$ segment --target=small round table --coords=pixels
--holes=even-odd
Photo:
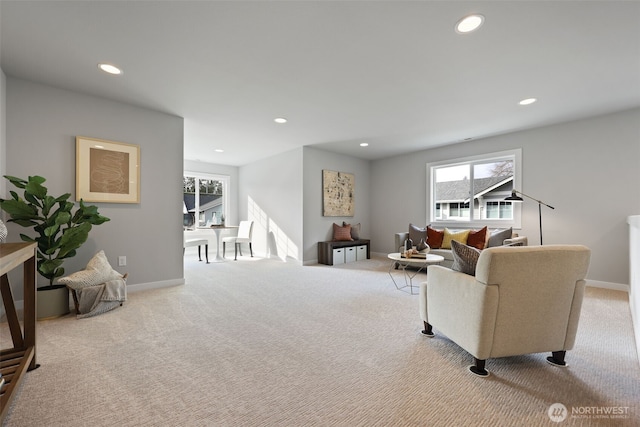
[[[230,229],[237,229],[239,226],[212,225],[208,227],[198,227],[198,229],[206,229],[213,230],[216,236],[217,248],[217,253],[215,257],[212,262],[223,262],[226,260],[222,257],[220,248],[221,236],[223,230]]]
[[[414,294],[412,280],[419,272],[424,271],[429,264],[438,264],[444,260],[443,256],[432,254],[426,254],[426,257],[416,257],[408,258],[402,257],[400,253],[397,252],[388,254],[388,258],[393,261],[389,269],[389,274],[397,289],[400,290],[409,287],[412,295]],[[403,270],[405,283],[404,286],[398,286],[398,284],[393,276],[392,272],[396,265]],[[407,271],[408,266],[417,267],[417,271]]]

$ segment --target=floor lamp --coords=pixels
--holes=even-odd
[[[540,245],[544,244],[543,243],[542,224],[542,219],[541,206],[544,205],[551,209],[555,209],[554,207],[547,204],[543,202],[516,190],[512,190],[511,195],[503,200],[507,201],[518,202],[522,202],[523,198],[518,196],[517,194],[521,195],[537,202],[539,209],[539,217],[540,239]]]

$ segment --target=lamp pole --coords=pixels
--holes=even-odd
[[[551,209],[555,209],[554,207],[528,195],[517,190],[512,190],[511,196],[505,198],[505,200],[516,201],[522,201],[524,200],[520,197],[516,195],[519,194],[532,200],[538,203],[539,211],[539,219],[540,241],[540,245],[543,245],[542,222],[542,217],[541,208],[542,204]]]

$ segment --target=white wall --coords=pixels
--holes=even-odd
[[[300,261],[302,257],[303,236],[302,163],[303,149],[296,149],[240,167],[239,174],[239,220],[253,220],[254,224],[252,240],[254,252],[261,256]]]
[[[613,114],[529,130],[428,150],[376,161],[372,163],[372,250],[379,252],[390,252],[393,248],[393,233],[407,230],[409,222],[425,224],[427,220],[426,205],[426,163],[517,148],[523,149],[523,171],[522,191],[555,207],[553,211],[543,207],[544,244],[584,244],[593,250],[588,278],[592,281],[623,285],[629,285],[629,270],[627,217],[640,211],[640,193],[636,188],[640,178],[638,163],[640,156],[640,108]],[[518,233],[530,237],[530,244],[539,244],[538,207],[535,202],[525,201],[523,205],[522,229]],[[407,171],[412,172],[415,178],[410,183],[406,181]]]
[[[361,223],[361,238],[370,238],[371,222],[371,203],[372,193],[378,189],[371,186],[371,163],[366,160],[334,153],[310,147],[304,147],[304,259],[305,264],[318,262],[317,243],[321,241],[333,240],[333,223],[340,224],[344,221],[350,224]],[[322,183],[322,173],[324,169],[355,174],[355,208],[353,217],[322,217],[323,210]]]
[[[638,356],[640,360],[640,215],[635,215],[628,218],[630,241],[630,287],[629,296],[632,318],[635,334],[635,338]]]
[[[104,99],[80,94],[9,77],[7,81],[6,102],[7,138],[6,142],[7,174],[25,178],[29,175],[40,175],[46,178],[50,194],[59,195],[70,191],[75,199],[75,137],[79,135],[140,145],[141,157],[141,202],[137,204],[96,203],[101,214],[109,217],[111,221],[93,228],[87,242],[80,248],[77,256],[66,261],[64,265],[68,273],[84,268],[89,259],[100,249],[104,250],[113,266],[120,271],[129,273],[128,285],[184,284],[182,249],[182,218],[183,119],[181,118]],[[18,234],[26,230],[11,224],[9,241],[19,241]],[[117,267],[117,258],[120,254],[126,256],[129,264],[125,267]]]

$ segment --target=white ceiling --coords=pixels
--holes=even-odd
[[[301,146],[310,146],[369,159],[375,159],[437,146],[606,113],[640,106],[640,1],[410,1],[227,1],[0,1],[0,64],[6,75],[125,102],[185,117],[185,159],[238,166]],[[485,25],[472,34],[460,35],[453,30],[457,20],[473,11],[485,15]],[[112,62],[125,70],[123,76],[109,76],[97,70],[97,62]],[[538,97],[538,102],[525,108],[516,103],[525,97]],[[278,116],[290,120],[283,125],[272,122]]]

